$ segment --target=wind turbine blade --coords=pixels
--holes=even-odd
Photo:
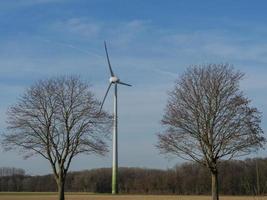
[[[129,86],[133,86],[131,85],[120,81],[116,83],[124,85]]]
[[[113,83],[110,83],[105,94],[105,95],[101,104],[100,111],[101,112],[103,106],[108,93],[110,88],[112,84]]]
[[[113,75],[114,77],[114,74],[112,70],[112,68],[110,62],[108,53],[106,45],[106,42],[104,41],[105,50],[107,58],[109,69],[112,77]]]

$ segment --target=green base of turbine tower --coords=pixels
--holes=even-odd
[[[112,194],[118,194],[118,188],[117,177],[117,173],[116,169],[113,169],[112,178]]]

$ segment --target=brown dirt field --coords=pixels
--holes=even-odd
[[[115,196],[109,195],[78,195],[72,194],[74,195],[66,195],[66,200],[208,200],[212,199],[208,196],[179,196],[169,195],[171,196],[165,195],[119,195]],[[21,195],[18,193],[14,194],[4,194],[0,195],[0,200],[57,200],[57,196],[55,195],[33,195],[35,194],[28,195],[24,195],[26,194]],[[265,197],[242,196],[237,197],[235,196],[223,196],[219,199],[222,200],[267,200],[267,196]]]

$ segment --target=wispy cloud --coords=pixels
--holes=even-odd
[[[201,57],[204,59],[219,59],[223,61],[227,60],[240,61],[249,61],[260,62],[267,63],[267,40],[258,40],[252,37],[236,35],[226,30],[202,30],[200,31],[195,31],[187,33],[173,33],[165,35],[161,39],[162,43],[166,43],[170,47],[177,53],[181,53],[185,55],[190,55],[193,57]]]
[[[114,45],[119,46],[124,46],[132,42],[137,40],[139,35],[146,34],[150,26],[150,22],[146,20],[134,20],[118,22],[105,22],[97,20],[86,18],[71,18],[66,20],[60,20],[53,23],[49,28],[56,32],[60,32],[66,34],[73,34],[87,40],[92,39],[104,39],[112,41]]]
[[[59,31],[66,34],[74,34],[88,38],[88,39],[91,38],[97,37],[102,29],[103,28],[101,23],[84,18],[71,18],[66,20],[56,21],[53,25],[52,23],[52,27],[55,31]]]
[[[62,42],[58,41],[54,41],[50,39],[47,39],[40,37],[40,41],[41,40],[44,42],[51,44],[53,47],[53,45],[58,46],[60,46],[68,48],[73,49],[75,50],[94,57],[103,59],[105,57],[103,56],[98,54],[92,51],[87,50],[77,46],[71,43]]]

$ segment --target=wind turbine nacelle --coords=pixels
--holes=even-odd
[[[109,81],[111,82],[109,83],[115,83],[119,82],[119,78],[115,76],[111,76],[113,77],[110,77]]]

